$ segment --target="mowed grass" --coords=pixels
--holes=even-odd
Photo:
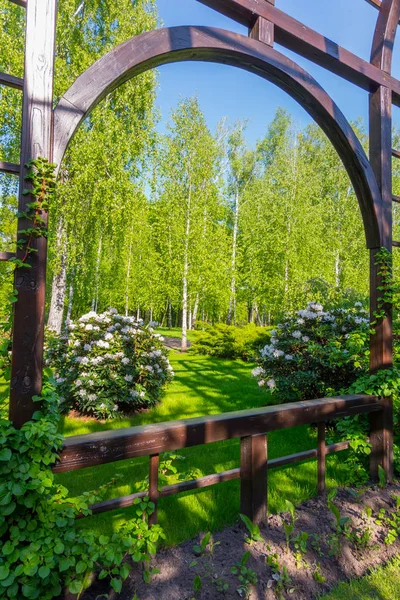
[[[360,579],[351,581],[347,583],[341,583],[332,591],[329,594],[321,596],[320,600],[400,600],[400,557],[397,557],[386,565],[378,568],[368,575]]]
[[[188,418],[262,406],[271,403],[271,397],[264,390],[260,389],[251,374],[253,365],[239,361],[225,360],[170,351],[170,360],[175,372],[175,378],[168,388],[161,403],[152,409],[130,418],[102,423],[93,420],[73,419],[65,416],[62,421],[62,432],[67,436],[178,419]],[[166,531],[168,543],[173,544],[192,537],[201,531],[216,530],[236,521],[240,510],[239,501],[239,481],[235,480],[208,488],[161,499],[159,505],[159,521]],[[133,493],[141,488],[148,472],[148,456],[57,475],[57,480],[68,488],[73,495],[97,488],[117,475],[122,478],[108,490],[105,499]],[[289,468],[270,471],[268,484],[270,511],[283,510],[285,499],[298,503],[316,494],[316,465],[315,460]],[[190,448],[178,451],[185,458],[176,462],[178,474],[170,479],[171,484],[183,477],[185,473],[196,470],[196,477],[219,472],[239,466],[239,440],[229,440],[222,442]],[[316,447],[316,434],[312,428],[299,427],[271,433],[269,437],[269,458],[277,457]],[[87,518],[81,521],[81,526],[93,528],[102,533],[114,531],[121,522],[131,517],[133,509],[127,508]],[[328,457],[328,485],[333,486],[347,483],[347,473],[341,456]]]

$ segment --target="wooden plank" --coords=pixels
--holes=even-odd
[[[0,85],[3,85],[16,89],[23,91],[24,81],[22,78],[17,77],[1,72],[0,73]]]
[[[198,479],[185,481],[163,487],[159,492],[159,497],[165,497],[207,487],[240,478],[240,468],[237,468],[215,474],[208,475]],[[145,498],[149,493],[145,491],[136,493],[129,495],[100,502],[90,506],[93,514],[132,506],[137,498]],[[313,449],[271,460],[267,462],[267,469],[277,468],[315,458],[317,457],[317,449]],[[340,442],[326,446],[326,454],[328,454],[349,449],[350,442]]]
[[[20,173],[20,165],[18,164],[8,162],[4,161],[0,161],[0,171],[5,172],[10,174],[14,174],[19,175]]]
[[[274,25],[269,21],[261,17],[258,17],[253,27],[249,31],[249,36],[250,38],[264,43],[273,48],[274,40]]]
[[[267,514],[267,456],[268,452],[267,447],[267,437],[264,433],[260,435],[246,436],[241,439],[240,452],[240,507],[241,513],[245,515],[254,523],[258,524],[266,520]]]
[[[13,347],[10,388],[10,420],[18,427],[22,426],[39,407],[32,401],[32,397],[41,393],[42,377],[44,325],[47,240],[45,236],[34,238],[31,247],[38,251],[30,254],[27,261],[31,268],[21,268],[15,270],[15,287],[18,292],[18,300],[14,305]],[[21,165],[25,165],[31,159],[42,157],[52,161],[53,86],[55,31],[57,0],[30,0],[27,5],[24,86],[22,117]],[[19,192],[19,212],[26,212],[28,203],[32,202],[32,196],[21,193],[28,187],[25,180],[26,168],[21,168]],[[21,217],[18,221],[18,230],[25,230],[31,226],[31,221]],[[23,258],[24,250],[19,248],[16,258]],[[46,220],[46,215],[42,214],[42,219]]]
[[[159,454],[155,454],[150,456],[149,467],[149,497],[150,501],[154,503],[155,507],[154,512],[150,515],[149,519],[149,523],[153,524],[157,523],[157,507],[159,496],[158,484],[159,474]]]
[[[311,76],[287,57],[266,45],[234,33],[207,27],[173,27],[144,33],[118,46],[97,61],[78,78],[60,100],[54,112],[55,124],[54,162],[60,164],[67,145],[80,123],[95,105],[122,83],[147,70],[163,64],[187,60],[219,62],[247,70],[272,82],[293,97],[307,111],[323,130],[337,151],[349,175],[359,202],[365,230],[368,247],[380,247],[380,233],[378,225],[378,217],[382,202],[381,196],[374,174],[363,149],[352,128],[334,102]]]
[[[21,7],[26,9],[27,7],[27,1],[25,0],[11,0],[9,1]]]
[[[326,443],[325,439],[326,435],[326,422],[322,422],[318,424],[318,436],[317,459],[318,487],[318,494],[321,495],[324,493],[325,489],[326,462]]]
[[[256,19],[260,16],[274,24],[275,42],[304,57],[368,91],[373,91],[381,84],[393,90],[393,102],[400,107],[400,81],[383,72],[379,69],[293,18],[267,2],[256,0],[213,0],[196,0],[252,29]]]
[[[393,480],[393,405],[391,397],[386,397],[382,399],[384,410],[378,413],[369,415],[371,452],[370,457],[370,476],[373,481],[379,481],[379,465],[385,470],[387,481],[390,482]]]
[[[399,203],[400,201],[400,196],[396,195],[393,194],[392,197],[392,201],[397,202]]]
[[[396,158],[400,158],[400,151],[396,150],[397,149],[392,148],[392,156]]]
[[[351,395],[285,404],[254,409],[151,425],[99,432],[66,438],[59,462],[53,468],[53,472],[63,472],[130,458],[160,453],[213,442],[265,433],[270,431],[362,413],[382,410],[380,400],[374,396],[358,395]]]
[[[14,252],[0,252],[0,261],[7,261],[11,259],[16,257],[16,253]]]
[[[392,241],[392,246],[396,247],[400,247],[400,242],[398,241]]]
[[[379,68],[390,75],[392,62],[393,48],[400,16],[400,0],[382,0],[381,5],[374,33],[371,52],[371,64]]]

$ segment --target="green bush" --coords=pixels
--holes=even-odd
[[[115,418],[124,412],[152,406],[159,400],[163,388],[172,378],[173,372],[167,357],[167,351],[159,334],[153,332],[152,327],[144,327],[132,317],[119,315],[115,309],[111,309],[99,315],[93,311],[82,316],[76,323],[70,322],[68,326],[68,333],[57,338],[48,333],[45,358],[47,365],[54,369],[59,393],[64,399],[64,408],[68,410],[72,408],[83,414],[102,418]]]
[[[135,562],[147,562],[156,549],[156,541],[164,535],[159,526],[149,527],[146,516],[155,506],[147,501],[137,500],[137,516],[110,537],[99,536],[87,529],[79,530],[76,526],[76,518],[79,514],[90,515],[89,505],[98,500],[103,490],[73,498],[69,497],[68,490],[55,482],[50,466],[56,461],[62,442],[62,436],[58,433],[59,415],[54,387],[48,386],[44,390],[43,405],[41,410],[35,413],[32,420],[26,423],[18,430],[8,421],[0,420],[0,598],[49,600],[58,596],[66,585],[73,594],[79,594],[90,585],[93,573],[97,572],[99,578],[108,578],[110,587],[118,593],[130,569],[125,559],[131,556]]]
[[[258,366],[253,372],[260,386],[265,388],[275,395],[278,402],[286,402],[308,400],[333,394],[348,386],[368,370],[369,340],[369,321],[361,303],[357,302],[351,307],[346,308],[340,307],[327,311],[318,303],[309,303],[305,310],[299,310],[295,315],[286,317],[271,333],[271,343],[262,347],[257,360]]]
[[[193,343],[192,350],[200,354],[205,354],[222,358],[236,359],[240,358],[246,361],[253,360],[260,348],[270,341],[270,335],[268,329],[255,326],[254,324],[250,324],[243,327],[238,327],[221,324],[212,325],[203,322],[199,322],[195,325],[197,330],[196,339]]]

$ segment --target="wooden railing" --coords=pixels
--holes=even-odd
[[[378,477],[378,465],[382,464],[385,451],[382,432],[385,424],[385,407],[376,396],[358,395],[349,395],[267,407],[149,425],[95,433],[66,438],[60,459],[53,469],[56,473],[69,471],[141,456],[149,455],[149,490],[97,503],[91,506],[93,514],[132,505],[136,498],[149,496],[156,506],[159,498],[240,478],[241,511],[256,523],[265,519],[267,511],[267,486],[268,470],[314,458],[318,460],[318,492],[322,493],[325,488],[326,454],[349,448],[349,441],[326,445],[325,438],[326,422],[331,420],[361,413],[369,413],[371,451],[370,470],[372,480]],[[166,486],[160,489],[158,485],[159,457],[161,453],[226,440],[240,437],[240,468]],[[318,448],[291,455],[268,460],[268,432],[311,423],[318,424]],[[157,521],[157,510],[152,516],[152,522]]]

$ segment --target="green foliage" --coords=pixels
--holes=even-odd
[[[200,541],[200,545],[195,545],[193,546],[193,550],[196,554],[201,555],[204,553],[209,542],[211,537],[211,532],[207,532]]]
[[[251,589],[251,585],[255,585],[257,582],[257,576],[255,572],[246,565],[250,557],[250,552],[246,551],[243,555],[240,561],[235,566],[231,568],[231,573],[237,576],[240,583],[236,590],[240,597],[249,598]]]
[[[348,308],[335,308],[326,312],[320,303],[309,303],[305,310],[300,310],[293,316],[288,317],[271,332],[271,343],[261,349],[258,359],[258,367],[252,372],[258,379],[259,385],[265,387],[275,393],[279,402],[306,400],[327,396],[353,383],[359,374],[367,370],[369,322],[359,302]]]
[[[249,537],[246,537],[245,540],[250,546],[255,542],[263,542],[264,540],[260,533],[259,525],[254,524],[245,514],[240,514],[240,517],[249,532]]]
[[[173,373],[167,357],[167,352],[159,335],[149,327],[144,327],[132,317],[120,316],[114,308],[99,315],[93,311],[81,317],[77,323],[70,322],[68,334],[57,337],[49,335],[46,357],[46,363],[55,369],[58,388],[64,399],[64,409],[76,408],[80,413],[102,418],[113,418],[119,416],[121,412],[151,406],[159,400],[163,387],[171,380]]]
[[[193,351],[202,354],[224,358],[235,359],[240,358],[246,361],[254,359],[260,348],[270,341],[270,335],[267,328],[256,327],[254,324],[249,324],[243,327],[238,327],[226,325],[221,323],[213,325],[202,322],[197,322],[196,327],[199,331],[196,335],[192,348]]]
[[[130,568],[125,560],[130,556],[134,562],[147,562],[156,551],[157,540],[165,536],[159,526],[148,527],[147,516],[155,506],[143,501],[136,517],[111,536],[97,536],[93,531],[76,528],[76,516],[91,514],[89,505],[99,499],[106,486],[96,492],[87,492],[74,498],[70,497],[66,488],[55,483],[51,468],[57,458],[63,439],[58,432],[59,417],[57,397],[52,384],[45,384],[43,391],[43,397],[39,398],[42,408],[18,430],[9,421],[1,420],[0,453],[0,594],[2,598],[50,600],[60,594],[65,586],[73,593],[79,595],[90,583],[92,572],[97,571],[100,579],[107,578],[112,589],[119,593],[124,579],[128,576]]]
[[[284,528],[286,543],[286,550],[289,551],[289,547],[290,537],[294,529],[296,519],[295,508],[293,504],[289,500],[285,499],[285,509],[289,512],[290,520],[288,524],[285,520],[281,521]]]

